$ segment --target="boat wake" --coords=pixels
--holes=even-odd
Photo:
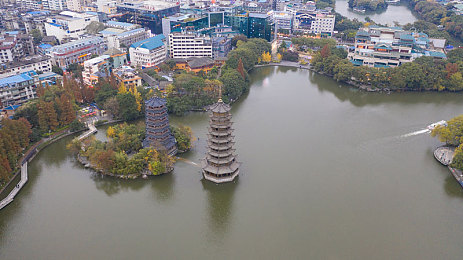
[[[197,163],[187,159],[179,157],[176,157],[177,160],[184,162],[191,165],[199,167],[200,165]]]
[[[414,136],[426,133],[430,133],[431,131],[427,129],[423,129],[423,130],[416,131],[411,133],[405,134],[400,137],[404,138],[407,137]]]
[[[436,122],[429,125],[424,129],[410,133],[400,136],[403,137],[407,137],[414,136],[426,133],[431,133],[431,131],[437,127],[443,126],[447,126],[447,122],[445,120],[441,120],[441,121]]]

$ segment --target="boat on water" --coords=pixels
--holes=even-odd
[[[366,11],[366,9],[362,8],[354,7],[353,10],[355,12],[361,13],[365,13]]]
[[[400,0],[386,0],[386,3],[389,4],[400,4]]]
[[[438,126],[446,126],[448,125],[446,121],[444,120],[440,120],[442,121],[439,121],[435,123],[431,124],[427,126],[427,129],[431,131],[437,127]]]

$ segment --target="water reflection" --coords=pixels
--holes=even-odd
[[[238,178],[234,182],[221,184],[219,185],[211,182],[204,179],[201,180],[202,185],[207,194],[208,206],[208,226],[210,229],[213,240],[219,241],[223,239],[230,227],[230,220],[233,210],[233,200],[235,191],[238,184]]]
[[[264,67],[253,69],[252,72],[249,73],[252,74],[251,83],[252,87],[257,87],[262,86],[264,79],[265,79],[271,76],[275,71],[275,67],[271,66],[267,66],[269,67]]]
[[[449,171],[449,175],[445,178],[444,186],[446,194],[450,196],[451,197],[463,198],[463,192],[462,188],[457,181],[451,174]]]
[[[316,85],[320,93],[327,92],[332,93],[339,101],[348,101],[356,107],[362,107],[368,105],[375,105],[391,103],[400,103],[401,105],[408,106],[425,103],[432,104],[447,104],[452,103],[459,104],[463,103],[463,93],[447,93],[421,92],[390,93],[391,94],[381,93],[374,93],[363,91],[343,83],[339,83],[328,77],[312,72],[310,72],[308,77],[311,84]],[[436,98],[436,95],[439,95],[445,98]]]
[[[171,201],[174,194],[174,191],[175,177],[173,173],[170,173],[159,176],[151,177],[149,181],[154,195],[157,201],[160,202],[164,202]]]
[[[66,148],[66,144],[71,141],[74,136],[70,136],[57,141],[54,143],[42,149],[42,150],[36,157],[40,156],[40,160],[37,159],[37,161],[43,162],[48,166],[54,166],[58,168],[64,163],[69,156],[73,156],[71,154],[67,152]],[[51,146],[52,146],[57,150],[50,149],[46,149],[50,147]],[[47,152],[43,152],[43,150],[47,150]]]
[[[91,178],[94,182],[97,189],[105,192],[109,196],[114,195],[122,191],[136,191],[141,189],[147,184],[147,180],[142,179],[128,180],[121,179],[113,177],[107,176],[97,173],[92,173]]]

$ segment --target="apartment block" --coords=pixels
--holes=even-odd
[[[66,68],[70,64],[83,62],[89,59],[93,54],[100,55],[107,50],[107,43],[103,38],[94,36],[96,37],[90,37],[67,43],[51,47],[52,48],[47,49],[47,53],[52,57],[52,63],[62,68]]]
[[[169,34],[169,54],[171,58],[178,58],[201,57],[213,57],[212,45],[212,40],[210,36],[195,34],[197,33],[179,32],[181,33],[176,32]]]
[[[135,43],[131,45],[129,50],[131,65],[137,67],[143,67],[141,68],[156,66],[165,61],[167,54],[167,48],[165,43],[165,39],[164,35],[160,34],[155,36]]]

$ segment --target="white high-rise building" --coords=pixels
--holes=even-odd
[[[324,14],[318,13],[320,14],[316,14],[315,18],[312,22],[311,27],[311,32],[315,34],[328,34],[332,37],[334,29],[335,21],[335,16],[333,15]]]
[[[82,0],[66,0],[67,8],[68,9],[72,11],[74,11],[78,12],[82,11]]]
[[[165,61],[167,56],[167,49],[165,45],[165,36],[161,34],[155,36],[135,43],[131,45],[129,49],[131,65],[135,67],[149,67],[156,66]]]
[[[66,0],[43,0],[42,4],[43,4],[44,9],[53,10],[63,10],[67,9],[67,7]]]
[[[171,58],[178,58],[201,57],[213,57],[212,44],[212,40],[210,36],[195,34],[197,33],[183,33],[175,32],[169,34],[169,52]]]

